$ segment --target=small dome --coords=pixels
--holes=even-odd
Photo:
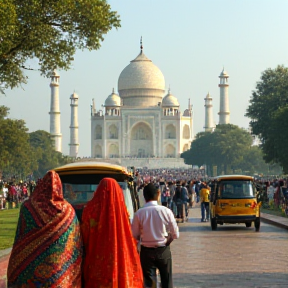
[[[74,92],[70,97],[70,99],[79,99],[79,96]]]
[[[189,109],[186,109],[183,114],[183,116],[190,116],[190,112]]]
[[[205,98],[206,99],[212,99],[211,94],[210,96],[210,92],[209,91]]]
[[[162,106],[165,107],[178,107],[180,106],[178,100],[175,96],[170,93],[170,89],[169,88],[168,94],[163,98],[162,102]]]
[[[224,67],[222,71],[220,74],[220,76],[223,76],[227,77],[228,76],[229,77],[228,73],[224,70]]]
[[[105,101],[105,107],[118,106],[118,107],[121,106],[121,99],[119,95],[114,92],[114,88],[112,92],[110,95],[109,95]]]

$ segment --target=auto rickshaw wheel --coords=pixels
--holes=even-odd
[[[260,217],[256,217],[255,222],[254,220],[255,231],[258,232],[259,232],[260,228]]]
[[[211,221],[210,219],[211,223],[211,226],[212,230],[217,230],[217,222],[215,217],[210,217]]]
[[[250,222],[248,222],[244,224],[247,226],[245,227],[250,228],[252,223]]]

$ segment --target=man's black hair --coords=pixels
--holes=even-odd
[[[144,197],[147,202],[153,200],[157,198],[158,194],[158,189],[154,184],[150,183],[144,187],[143,193]]]

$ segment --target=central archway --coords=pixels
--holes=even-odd
[[[153,134],[151,128],[147,124],[143,122],[139,122],[132,128],[130,136],[130,156],[140,158],[148,158],[154,156],[153,149]]]

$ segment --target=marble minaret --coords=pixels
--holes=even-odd
[[[70,142],[69,147],[70,145],[70,151],[69,156],[75,158],[77,157],[78,153],[79,144],[78,133],[78,99],[79,99],[78,95],[74,92],[70,97],[71,101],[70,108],[71,106],[71,116],[70,135]]]
[[[225,70],[224,71],[224,67],[219,77],[220,78],[220,82],[218,86],[220,87],[220,109],[218,114],[219,116],[219,124],[229,124],[230,122],[230,118],[229,99],[228,90],[229,86],[228,81],[229,76]]]
[[[212,96],[211,98],[209,91],[207,95],[204,99],[205,101],[205,106],[204,104],[205,110],[205,127],[204,125],[205,132],[212,132],[215,127],[215,125],[213,119],[213,113]]]
[[[51,98],[50,113],[49,111],[50,117],[50,130],[51,138],[53,141],[55,150],[59,152],[62,152],[62,137],[60,124],[60,120],[59,89],[59,79],[60,77],[56,70],[52,72],[50,85],[51,91]]]

